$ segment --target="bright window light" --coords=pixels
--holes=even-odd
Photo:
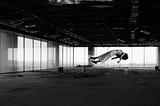
[[[111,50],[120,49],[124,52],[127,53],[129,58],[126,60],[122,60],[118,65],[117,62],[119,59],[111,60],[111,57],[108,61],[107,60],[105,64],[99,64],[99,66],[112,67],[155,67],[155,66],[157,63],[157,47],[96,47],[95,50],[95,56],[98,56]]]

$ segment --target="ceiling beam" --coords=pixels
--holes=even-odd
[[[8,3],[4,1],[0,1],[0,3],[2,3],[8,7],[10,7],[12,9],[16,12],[21,14],[25,14],[26,16],[31,17],[38,20],[43,22],[47,24],[50,24],[52,27],[53,24],[49,22],[47,21],[49,20],[45,20],[35,15],[28,12],[27,11],[14,6],[14,5]],[[82,38],[82,37],[70,32],[70,31],[63,29],[57,28],[57,30],[62,31],[66,34],[70,36],[67,37],[72,36],[76,38],[78,39],[76,40],[80,39],[80,40],[88,42],[89,41],[84,38]]]
[[[50,20],[50,22],[57,23],[70,22],[85,22],[83,23],[90,21],[91,22],[103,20],[101,18],[91,19],[88,18],[88,19],[83,18],[85,19],[76,19],[78,18],[70,19],[61,19],[63,20],[49,18],[48,20]]]
[[[131,41],[134,41],[136,38],[136,32],[139,28],[139,24],[138,20],[139,14],[139,4],[140,0],[131,0],[131,14],[129,22],[130,24],[130,37]]]

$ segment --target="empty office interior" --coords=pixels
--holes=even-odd
[[[72,67],[80,65],[88,65],[90,64],[88,47],[75,47],[58,43],[51,41],[38,38],[31,36],[18,33],[1,29],[0,32],[0,51],[0,61],[1,59],[0,65],[1,73],[31,71],[46,71],[50,69],[50,71],[52,71],[51,69],[55,69],[59,67]],[[158,47],[91,47],[94,48],[94,54],[91,56],[98,56],[109,51],[114,50],[122,50],[128,54],[129,58],[128,60],[122,61],[118,64],[117,65],[117,60],[109,60],[104,64],[97,64],[93,66],[96,67],[104,67],[108,68],[115,67],[136,67],[142,68],[144,67],[153,68],[158,65]]]
[[[160,99],[160,13],[160,2],[157,0],[0,0],[0,106],[160,106],[159,97]]]

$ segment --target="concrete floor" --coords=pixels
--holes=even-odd
[[[86,73],[65,73],[59,74],[51,72],[29,72],[9,74],[0,74],[0,106],[160,106],[160,72],[146,73],[129,73],[117,72],[110,72],[90,73],[92,72]]]

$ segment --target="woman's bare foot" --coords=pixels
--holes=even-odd
[[[95,60],[97,57],[91,57],[89,58]]]
[[[99,62],[97,61],[92,60],[93,63],[96,64]]]

